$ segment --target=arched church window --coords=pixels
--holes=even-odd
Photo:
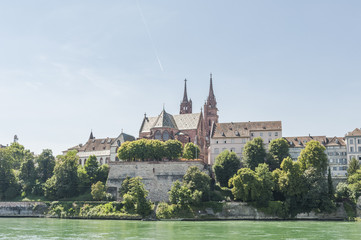
[[[163,140],[165,141],[169,140],[169,135],[168,131],[164,131],[163,134]]]
[[[161,132],[158,130],[155,132],[155,137],[154,138],[158,140],[161,140],[162,138]]]
[[[117,140],[117,142],[118,148],[121,144],[120,140]]]

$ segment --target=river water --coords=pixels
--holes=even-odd
[[[163,239],[167,240],[174,239],[186,240],[197,239],[262,239],[325,239],[329,240],[334,239],[361,239],[361,223],[357,222],[333,222],[299,221],[206,221],[190,222],[168,221],[156,221],[152,222],[140,221],[100,220],[47,219],[45,218],[0,218],[0,239],[95,239]]]

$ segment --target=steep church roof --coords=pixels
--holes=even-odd
[[[140,132],[147,133],[145,132],[150,132],[152,128],[168,127],[173,126],[172,128],[179,130],[184,130],[197,129],[201,118],[201,113],[194,113],[186,114],[172,115],[168,113],[162,111],[162,113],[157,117],[149,117],[145,116],[141,127]],[[163,117],[160,116],[163,114]]]
[[[172,128],[177,129],[177,125],[172,115],[167,113],[164,109],[163,110],[159,116],[158,117],[153,126],[153,128]]]

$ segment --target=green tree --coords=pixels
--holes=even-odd
[[[183,149],[182,143],[180,141],[176,140],[169,140],[167,141],[166,141],[164,146],[165,154],[166,158],[170,160],[177,159],[178,159],[181,157]]]
[[[50,149],[45,149],[36,159],[37,167],[37,171],[39,179],[39,180],[41,183],[45,183],[47,179],[48,179],[53,176],[53,172],[55,165],[55,159]]]
[[[201,194],[202,198],[204,201],[209,200],[209,195],[211,178],[205,173],[199,170],[199,168],[195,166],[192,166],[188,168],[186,173],[183,177],[183,181],[193,194],[197,191],[200,192],[196,194]]]
[[[91,181],[85,169],[80,165],[79,165],[77,170],[78,182],[78,189],[79,193],[84,193],[88,191],[90,191],[89,190],[91,186]]]
[[[238,169],[240,168],[241,164],[240,160],[236,154],[227,150],[225,150],[216,157],[216,160],[214,166],[213,164],[213,169],[215,176],[216,179],[222,187],[227,187],[229,179],[235,175],[233,174],[236,174]]]
[[[254,171],[252,169],[248,168],[242,168],[238,170],[237,174],[232,177],[229,181],[229,185],[232,189],[231,190],[235,200],[240,200],[244,202],[248,202],[257,201],[260,196],[261,192],[260,190],[261,188],[261,182]]]
[[[289,156],[282,161],[281,166],[282,171],[277,171],[278,177],[278,187],[285,199],[285,205],[290,215],[294,216],[303,211],[301,207],[302,201],[304,195],[308,190],[306,184],[305,185],[306,180],[301,169],[299,162],[294,162]]]
[[[183,207],[194,203],[192,191],[184,184],[183,184],[178,180],[173,183],[170,191],[169,192],[169,199],[170,203],[180,205],[178,206],[183,206]]]
[[[118,159],[126,161],[130,161],[134,160],[132,159],[133,157],[131,151],[131,143],[133,142],[127,141],[123,143],[122,143],[120,147],[119,147],[117,151],[117,155]]]
[[[49,179],[46,182],[44,189],[45,196],[51,199],[57,198],[58,199],[76,196],[78,193],[78,162],[77,151],[73,150],[74,151],[68,151],[66,155],[58,156],[58,160],[56,163],[54,170],[54,175]]]
[[[349,176],[348,177],[347,181],[348,183],[348,188],[351,196],[350,196],[355,202],[361,194],[361,169],[359,169],[355,171],[357,172]]]
[[[27,195],[31,194],[36,182],[37,176],[35,169],[35,166],[33,160],[29,159],[25,159],[27,160],[23,161],[20,168],[19,179],[21,183],[22,188],[25,194]]]
[[[243,161],[246,167],[251,169],[254,170],[260,163],[264,163],[266,158],[266,152],[264,148],[263,139],[260,137],[258,137],[246,143],[243,152]]]
[[[97,170],[97,174],[96,181],[100,181],[104,183],[105,184],[107,180],[109,172],[109,166],[108,164],[104,164],[100,166]]]
[[[328,186],[328,191],[329,197],[330,199],[334,199],[334,193],[335,193],[332,180],[331,171],[329,167],[328,170],[328,176],[327,180]]]
[[[146,158],[152,160],[161,161],[165,156],[165,143],[159,140],[148,140],[147,144],[146,142],[147,149],[147,153]]]
[[[190,142],[186,144],[185,144],[183,152],[183,158],[190,160],[191,159],[198,159],[200,155],[200,150],[199,146],[194,144],[195,143]]]
[[[2,149],[0,147],[0,200],[9,200],[15,197],[20,193],[18,184],[13,169],[12,170],[13,165],[13,161],[12,157],[11,152],[8,148]]]
[[[289,145],[287,141],[283,138],[279,138],[271,141],[268,147],[268,150],[269,154],[267,159],[267,163],[269,164],[271,170],[273,170],[277,168],[280,168],[280,165],[284,158],[288,157],[289,155]]]
[[[264,206],[268,206],[268,202],[272,199],[272,195],[273,197],[272,191],[274,187],[273,179],[272,178],[272,174],[269,170],[269,166],[267,164],[263,163],[258,165],[255,170],[255,173],[261,183],[260,190],[259,188],[260,194],[260,195],[257,201],[260,205]]]
[[[91,194],[94,200],[100,201],[105,199],[106,195],[106,190],[105,186],[102,182],[98,181],[98,182],[92,185],[91,188]]]
[[[327,156],[325,153],[325,147],[318,142],[318,141],[313,140],[307,143],[306,142],[306,147],[302,150],[298,159],[301,165],[302,170],[304,171],[307,169],[312,167],[316,169],[316,171],[321,172],[319,173],[325,174],[327,170],[328,162]]]
[[[136,178],[130,178],[122,182],[121,188],[120,192],[125,194],[122,195],[123,201],[123,202],[127,207],[128,205],[128,211],[130,210],[129,208],[133,203],[134,210],[136,213],[144,217],[144,216],[148,216],[151,212],[151,202],[145,198],[148,196],[148,192],[145,188],[143,183],[141,182],[142,178],[138,177],[134,177]]]
[[[354,157],[350,160],[349,165],[347,170],[348,176],[350,176],[355,173],[356,173],[357,170],[360,169],[360,165],[358,160]]]
[[[99,165],[97,159],[95,155],[91,155],[86,161],[84,168],[86,172],[89,177],[91,184],[95,183],[97,181],[97,177]]]
[[[22,162],[26,160],[33,159],[33,154],[22,145],[16,142],[13,142],[8,148],[9,151],[12,158],[12,168],[18,170],[20,167]]]

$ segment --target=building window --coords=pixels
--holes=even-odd
[[[337,171],[337,167],[333,167],[333,171]]]
[[[155,137],[154,138],[158,140],[161,140],[162,136],[160,131],[158,129],[155,133]]]
[[[246,143],[246,139],[243,138],[242,141],[242,143]]]
[[[216,144],[218,144],[218,141],[216,141]]]
[[[255,136],[254,135],[254,133],[251,133],[251,137]]]
[[[268,135],[269,136],[271,137],[272,136],[272,132],[269,132]]]
[[[359,139],[361,138],[357,139],[357,143],[360,144],[361,144],[361,139]]]
[[[261,138],[263,135],[262,131],[260,134]]]
[[[231,148],[230,150],[231,152],[235,152],[235,148]]]
[[[163,140],[165,141],[169,140],[169,135],[168,131],[164,131],[163,134]]]
[[[224,143],[227,143],[225,139]]]
[[[278,136],[278,132],[275,132],[275,136]]]
[[[214,151],[215,154],[218,154],[219,153],[219,149],[217,148],[215,148]]]
[[[350,152],[354,152],[354,148],[352,147],[350,147]]]
[[[348,140],[350,141],[350,144],[353,144],[353,139]]]
[[[270,143],[272,139],[268,139],[268,143]]]
[[[236,141],[233,139],[231,139],[231,143],[234,143]]]

